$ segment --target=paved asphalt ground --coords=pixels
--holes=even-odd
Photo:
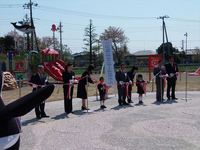
[[[200,150],[200,92],[189,92],[189,97],[192,100],[185,101],[180,98],[184,98],[184,92],[177,92],[177,96],[179,99],[175,101],[166,102],[162,104],[155,104],[155,93],[148,93],[144,98],[144,105],[140,106],[136,105],[137,101],[137,95],[133,93],[133,98],[135,103],[131,106],[125,106],[121,107],[117,106],[117,97],[111,96],[106,102],[107,109],[105,111],[99,110],[99,101],[96,101],[96,97],[89,97],[89,106],[94,112],[86,113],[80,112],[81,103],[80,99],[74,99],[74,113],[67,116],[64,114],[63,101],[50,102],[46,104],[46,111],[50,118],[45,118],[38,121],[36,119],[33,111],[22,118],[23,130],[21,134],[21,150]]]

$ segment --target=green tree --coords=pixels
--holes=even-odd
[[[84,50],[85,49],[87,51],[89,51],[89,62],[90,64],[94,63],[94,59],[93,57],[94,53],[93,49],[94,51],[94,44],[97,43],[97,39],[98,35],[95,33],[96,29],[97,28],[93,25],[92,20],[90,20],[90,24],[85,28],[85,35],[84,33],[85,38],[83,40],[85,44]]]
[[[63,48],[63,56],[62,57],[65,62],[71,62],[72,64],[73,59],[72,61],[73,57],[72,59],[72,54],[71,50],[67,44],[66,44],[62,46]]]
[[[26,48],[27,48],[26,42],[27,42],[25,37],[21,35],[16,31],[14,30],[15,31],[11,31],[7,33],[7,35],[13,37],[14,39],[15,45],[14,46],[16,51],[21,52],[23,52],[27,50]]]
[[[8,36],[2,37],[0,39],[0,46],[2,50],[2,52],[6,53],[7,52],[11,50],[14,51],[15,47],[15,42],[13,37],[11,36],[6,35]]]
[[[53,42],[53,37],[45,36],[47,37],[43,37],[40,39],[38,39],[38,43],[40,51],[41,50],[47,48],[53,48],[53,44],[54,40]],[[59,42],[57,38],[55,38],[55,48],[56,50],[60,49],[60,47]]]
[[[173,47],[172,43],[171,42],[167,42],[166,44],[165,42],[163,47],[163,44],[160,45],[157,50],[157,53],[163,55],[163,51],[165,54],[165,60],[168,61],[170,55],[171,56],[175,56],[175,59],[179,59],[178,58],[176,54],[179,54],[179,50],[177,48]],[[164,47],[164,49],[162,48]]]
[[[195,47],[194,51],[193,49],[194,59],[195,64],[196,63],[200,63],[200,48],[199,47]]]

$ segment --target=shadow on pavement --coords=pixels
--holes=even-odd
[[[99,108],[93,111],[97,112],[101,111],[100,112],[108,111],[108,109],[105,109]]]
[[[40,120],[36,118],[33,118],[28,120],[22,121],[22,126],[34,125],[38,123],[45,123],[45,121]]]
[[[137,106],[146,106],[148,105],[142,104],[137,103],[137,104],[134,105]]]
[[[56,116],[51,118],[51,119],[58,120],[68,118],[68,117],[66,113],[61,113],[63,114],[60,114]]]
[[[93,114],[95,112],[90,110],[87,112],[88,111],[76,110],[75,111],[74,110],[72,114],[79,116],[81,116],[87,114]]]
[[[119,106],[120,105],[116,106],[110,109],[113,110],[111,109],[115,110],[126,109],[126,108],[135,107],[131,105],[127,105]]]
[[[166,100],[168,101],[158,102],[156,101],[151,104],[158,105],[167,104],[171,104],[178,103],[178,101],[174,100]]]

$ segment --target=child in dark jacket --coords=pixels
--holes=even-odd
[[[99,92],[100,98],[100,106],[101,104],[100,108],[102,109],[105,109],[106,107],[104,104],[106,98],[107,88],[106,84],[104,83],[104,79],[105,78],[101,77],[100,76],[99,83],[97,86]]]
[[[138,74],[137,76],[136,83],[137,88],[137,92],[139,95],[139,104],[143,104],[143,99],[142,101],[143,97],[143,93],[144,95],[146,91],[146,83],[143,79],[143,78],[142,74]]]

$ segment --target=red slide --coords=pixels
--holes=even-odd
[[[62,81],[62,73],[64,70],[65,64],[62,60],[58,60],[54,62],[44,62],[44,68],[47,73],[53,78],[57,81]]]
[[[200,76],[200,66],[195,72],[191,73],[189,73],[189,76]]]

